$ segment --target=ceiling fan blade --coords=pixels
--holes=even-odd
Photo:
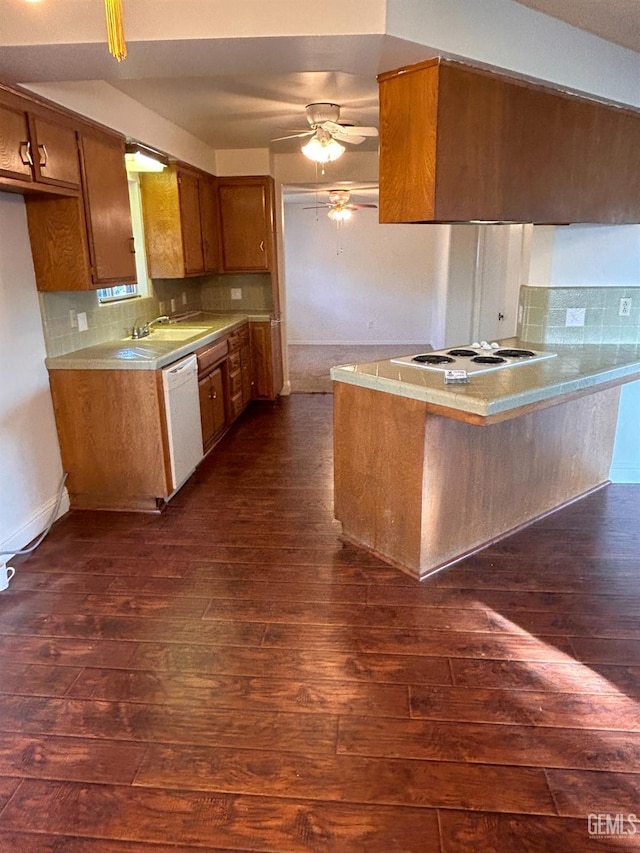
[[[314,206],[304,207],[301,209],[310,210],[316,210],[323,209],[328,207],[332,207],[333,206],[327,203],[322,203]]]
[[[333,135],[340,134],[347,136],[356,136],[371,137],[378,136],[378,129],[375,127],[363,127],[347,124],[341,124],[336,122],[326,121],[320,126]]]
[[[301,138],[307,136],[313,135],[315,131],[312,128],[311,130],[302,132],[294,133],[290,135],[285,136],[276,138],[270,140],[271,142],[280,141],[297,138]]]
[[[374,204],[354,203],[353,205],[349,205],[355,208],[361,209],[362,208],[370,208],[377,209],[378,205]]]
[[[360,144],[365,141],[365,136],[347,135],[341,132],[336,132],[331,134],[334,139],[341,142],[345,142],[351,144]]]

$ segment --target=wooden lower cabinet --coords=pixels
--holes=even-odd
[[[50,382],[64,469],[68,474],[67,486],[72,508],[156,511],[171,492],[171,476],[164,407],[161,371],[135,370],[51,370]]]
[[[199,394],[203,442],[205,453],[209,450],[224,430],[227,424],[225,404],[223,366],[219,366],[199,380]]]
[[[252,322],[250,326],[251,336],[251,353],[253,380],[253,399],[274,400],[282,391],[283,377],[281,346],[281,329],[279,320],[270,320],[268,321]]]

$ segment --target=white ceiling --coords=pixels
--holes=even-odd
[[[169,41],[161,38],[141,40],[130,30],[129,55],[124,64],[116,64],[92,32],[84,43],[67,44],[67,32],[43,38],[2,43],[3,29],[0,25],[0,80],[37,84],[52,81],[102,80],[217,149],[267,148],[271,139],[305,127],[304,106],[312,101],[333,101],[343,106],[341,119],[356,125],[377,125],[378,99],[376,75],[379,71],[415,62],[445,52],[370,29],[363,34],[338,34],[312,37],[294,36],[197,38]],[[640,0],[514,0],[514,4],[525,6],[640,52]],[[68,0],[44,0],[40,5],[19,0],[0,0],[0,22],[26,28],[28,10],[41,5],[56,20],[57,9],[71,8]],[[94,21],[96,1],[76,0],[78,13],[84,11]],[[294,151],[301,144],[295,140],[272,144],[272,152]],[[365,141],[357,150],[375,150],[376,140]],[[395,9],[403,10],[403,0],[389,0]],[[174,2],[169,4],[178,14],[181,7]],[[355,0],[342,0],[346,9]],[[453,4],[462,0],[441,0]]]
[[[550,16],[632,50],[640,52],[640,0],[515,0],[520,4]]]

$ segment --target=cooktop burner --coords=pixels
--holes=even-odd
[[[442,364],[450,364],[454,363],[454,359],[445,355],[427,354],[422,354],[414,357],[413,361],[423,364],[429,364],[433,365]]]
[[[526,364],[555,357],[556,353],[515,348],[502,347],[497,343],[490,343],[484,341],[471,345],[392,359],[392,363],[410,365],[420,369],[433,370],[443,373],[449,370],[462,370],[470,374],[481,373]]]
[[[488,364],[501,364],[506,363],[506,359],[494,356],[488,356],[476,355],[471,359],[473,363]]]

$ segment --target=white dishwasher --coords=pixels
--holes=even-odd
[[[172,496],[184,483],[204,456],[199,404],[197,359],[195,355],[191,355],[169,365],[162,370],[162,375],[169,444],[172,479]]]

